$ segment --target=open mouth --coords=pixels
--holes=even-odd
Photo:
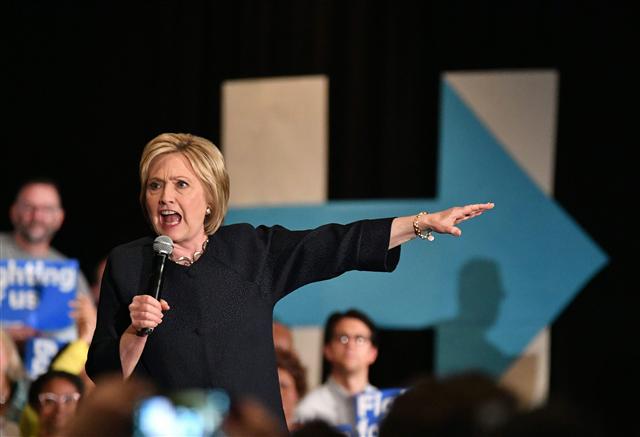
[[[181,215],[175,211],[171,210],[161,210],[160,213],[160,223],[163,225],[172,225],[170,226],[176,225],[180,223],[182,219]]]

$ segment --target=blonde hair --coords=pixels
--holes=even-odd
[[[140,200],[145,216],[149,220],[148,213],[146,209],[146,186],[148,181],[150,165],[155,158],[162,155],[173,153],[179,153],[186,158],[202,183],[204,188],[207,202],[211,209],[211,213],[205,216],[204,226],[206,235],[211,235],[221,226],[228,208],[230,185],[222,154],[218,148],[211,142],[204,138],[189,134],[181,133],[163,133],[151,140],[145,147],[142,153],[139,168],[141,187]]]
[[[0,327],[0,353],[7,354],[7,360],[6,376],[12,381],[19,381],[25,377],[25,371],[19,354],[16,346],[12,338]]]

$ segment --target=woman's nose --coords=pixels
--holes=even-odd
[[[166,184],[162,189],[160,197],[160,201],[164,203],[169,203],[173,202],[174,195],[173,190],[170,184]]]

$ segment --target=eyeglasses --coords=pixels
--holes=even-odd
[[[18,208],[22,211],[26,213],[34,213],[40,211],[45,214],[50,215],[55,213],[59,211],[61,207],[54,205],[42,205],[42,206],[25,203],[19,203]]]
[[[48,392],[38,394],[38,399],[42,407],[51,407],[55,405],[65,405],[75,403],[80,399],[81,395],[77,392],[57,395],[56,393]]]
[[[353,341],[356,345],[364,345],[372,339],[370,337],[359,335],[350,336],[346,334],[335,335],[335,340],[339,341],[341,344],[345,345]]]

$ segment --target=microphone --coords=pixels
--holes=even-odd
[[[158,301],[160,297],[160,293],[163,282],[164,267],[166,260],[173,251],[173,242],[169,236],[161,235],[154,240],[153,249],[155,253],[154,262],[153,273],[151,281],[151,289],[147,294],[152,296]],[[153,328],[143,328],[137,331],[137,336],[145,336],[153,332]]]

